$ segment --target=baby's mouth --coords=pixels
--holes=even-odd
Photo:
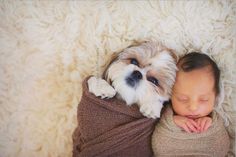
[[[188,115],[185,117],[192,119],[196,119],[200,116],[198,115]]]

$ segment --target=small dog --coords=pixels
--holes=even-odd
[[[101,98],[111,98],[115,96],[125,101],[127,105],[137,104],[141,113],[145,116],[149,118],[159,118],[161,110],[165,101],[169,100],[170,95],[172,87],[174,83],[177,69],[176,64],[176,57],[173,52],[169,49],[163,46],[159,43],[149,41],[141,44],[124,49],[110,64],[104,74],[104,79],[92,77],[88,80],[89,91],[97,96],[101,96]]]

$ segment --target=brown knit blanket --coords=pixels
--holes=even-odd
[[[162,115],[162,116],[154,131],[152,139],[152,145],[154,153],[156,157],[181,157],[185,156],[204,157],[225,157],[229,149],[229,145],[230,143],[228,134],[223,124],[223,121],[219,115],[214,110],[212,113],[212,119],[213,121],[211,126],[206,132],[200,133],[188,133],[184,131],[176,125],[173,120],[173,112],[172,107],[168,106]]]
[[[88,91],[87,83],[88,77],[83,83],[83,93],[77,112],[78,126],[73,134],[73,157],[117,157],[150,157],[153,155],[151,147],[151,136],[154,129],[157,121],[155,120],[144,117],[139,111],[137,104],[130,107],[126,105],[123,101],[113,98],[108,100],[104,100],[97,97],[92,94]]]

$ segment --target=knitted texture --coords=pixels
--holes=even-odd
[[[83,94],[79,105],[77,114],[78,122],[78,126],[74,132],[73,137],[73,141],[74,145],[73,154],[74,157],[90,157],[95,156],[104,157],[108,156],[119,157],[149,157],[153,155],[151,147],[151,136],[153,131],[155,127],[156,120],[150,119],[143,116],[139,111],[137,105],[134,105],[130,107],[128,106],[122,101],[115,98],[107,100],[100,99],[100,98],[95,96],[91,93],[89,93],[87,85],[87,79],[84,80],[83,87]]]
[[[212,111],[212,119],[213,121],[211,126],[206,132],[200,133],[188,133],[184,131],[175,124],[173,120],[173,111],[169,105],[164,112],[164,113],[160,120],[160,123],[158,123],[153,134],[152,141],[152,145],[155,156],[185,156],[183,155],[199,157],[203,156],[216,157],[225,157],[229,149],[229,137],[227,132],[223,124],[223,120],[221,118],[216,112]]]

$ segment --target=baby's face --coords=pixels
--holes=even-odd
[[[175,84],[173,88],[173,93],[171,98],[172,102],[173,110],[174,110],[176,114],[190,118],[194,119],[205,116],[212,112],[214,105],[216,96],[215,93],[214,82],[214,78],[210,68],[208,67],[207,67],[199,69],[188,72],[184,72],[182,71],[177,72],[176,80]]]

